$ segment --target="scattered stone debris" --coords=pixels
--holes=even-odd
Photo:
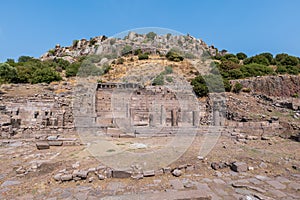
[[[242,162],[233,162],[230,167],[233,171],[238,172],[246,172],[248,169],[248,167],[246,163]]]

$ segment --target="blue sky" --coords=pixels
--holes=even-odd
[[[64,46],[70,46],[74,39],[88,38],[100,35],[111,36],[126,30],[143,27],[159,27],[172,29],[184,33],[188,33],[193,36],[202,39],[208,44],[234,53],[242,51],[249,55],[253,55],[263,52],[270,52],[274,54],[285,52],[300,57],[300,1],[296,0],[198,0],[176,0],[152,0],[148,1],[128,0],[44,0],[0,0],[0,61],[4,61],[8,58],[17,58],[22,55],[27,55],[38,57],[58,43]]]

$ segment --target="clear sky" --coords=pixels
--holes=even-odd
[[[270,52],[274,54],[284,52],[300,57],[300,0],[294,0],[177,0],[89,0],[0,0],[0,7],[0,61],[4,61],[8,58],[17,58],[22,55],[27,55],[38,57],[58,43],[64,46],[70,46],[74,39],[88,38],[101,35],[111,36],[125,30],[143,27],[160,27],[172,29],[184,33],[188,33],[194,37],[203,39],[207,44],[212,45],[220,49],[225,49],[234,53],[242,51],[249,55],[253,55],[263,52]]]

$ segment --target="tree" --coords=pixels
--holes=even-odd
[[[198,97],[200,97],[207,96],[208,92],[209,92],[204,79],[200,74],[199,76],[195,77],[191,82],[192,87],[193,85],[193,90]]]
[[[239,60],[243,60],[247,58],[247,55],[245,53],[241,52],[240,52],[236,54],[236,56]]]
[[[146,37],[151,40],[155,40],[153,39],[155,38],[157,34],[153,32],[150,32],[146,34]]]
[[[47,68],[42,68],[38,69],[33,73],[33,77],[31,81],[31,83],[35,84],[36,83],[49,83],[54,81],[58,81],[62,80],[62,79],[59,73],[58,73],[51,68],[49,67],[45,67]]]
[[[18,58],[18,62],[26,62],[30,61],[35,60],[33,57],[27,56],[21,56]]]
[[[81,65],[81,62],[75,62],[66,67],[66,77],[76,76]]]
[[[271,53],[265,52],[267,53],[263,53],[259,54],[259,55],[263,56],[268,59],[269,63],[272,63],[273,59],[273,55]]]
[[[1,63],[0,66],[0,83],[7,83],[16,82],[17,78],[17,71],[15,67],[13,67],[6,63]]]

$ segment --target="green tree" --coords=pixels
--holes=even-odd
[[[18,62],[26,62],[30,61],[35,60],[33,57],[27,56],[21,56],[18,58]]]
[[[236,54],[236,56],[239,60],[243,60],[247,58],[247,55],[245,53],[241,52],[240,52]]]
[[[7,83],[16,82],[17,80],[17,71],[15,67],[13,67],[6,63],[0,63],[0,83]]]
[[[76,76],[81,65],[81,62],[75,62],[66,67],[66,77],[69,77]]]
[[[153,39],[155,38],[157,34],[153,32],[150,32],[146,34],[146,37],[151,40],[155,40]]]
[[[200,97],[207,96],[209,91],[208,92],[208,87],[206,85],[204,78],[200,75],[198,76],[193,79],[192,78],[191,85],[193,86],[193,90],[198,97]]]
[[[32,81],[31,79],[31,83],[35,84],[36,83],[49,83],[54,81],[58,81],[62,80],[62,79],[59,73],[58,73],[51,68],[49,67],[45,67],[47,68],[41,68],[34,71]]]

